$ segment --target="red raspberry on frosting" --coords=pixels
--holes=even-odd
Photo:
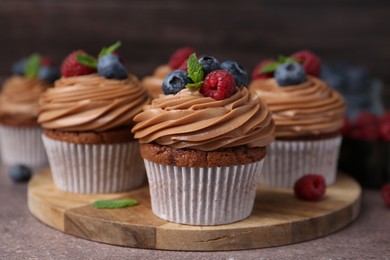
[[[216,70],[211,72],[207,75],[201,88],[200,89],[200,93],[207,97],[211,97],[217,100],[222,100],[229,97],[234,93],[236,86],[235,80],[233,76],[230,72],[223,70]]]
[[[307,74],[318,77],[320,76],[321,67],[321,63],[319,57],[309,50],[302,50],[291,55],[292,58],[297,58],[305,70]]]
[[[186,48],[182,48],[175,51],[170,58],[169,62],[169,66],[174,70],[179,68],[183,63],[186,59],[188,59],[191,54],[195,52],[192,48],[188,47],[184,47]]]
[[[95,69],[82,64],[77,61],[77,55],[80,54],[86,54],[86,52],[82,50],[78,50],[71,53],[66,57],[61,66],[61,74],[65,77],[70,77],[84,75],[90,74],[96,71]]]
[[[260,73],[261,69],[265,66],[271,63],[273,63],[276,61],[272,59],[267,59],[262,61],[255,67],[255,68],[252,73],[252,80],[259,79],[264,79],[273,77],[273,72],[265,73]]]

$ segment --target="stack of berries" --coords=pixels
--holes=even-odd
[[[119,80],[128,78],[128,73],[119,56],[115,51],[122,45],[119,41],[114,44],[108,47],[103,48],[98,55],[98,59],[88,54],[82,50],[78,50],[73,52],[67,56],[63,63],[61,67],[61,74],[65,77],[69,77],[85,75],[93,73],[97,71],[98,74],[109,79],[117,79]]]
[[[220,100],[230,97],[235,91],[236,87],[240,87],[247,86],[249,79],[248,74],[240,64],[234,61],[227,61],[220,63],[215,57],[209,56],[203,56],[198,59],[195,53],[191,54],[187,60],[188,53],[183,52],[181,59],[178,55],[174,55],[172,59],[174,60],[176,65],[180,63],[180,69],[174,70],[166,76],[163,82],[163,93],[166,95],[175,94],[185,88],[188,88],[192,90],[197,90],[205,96]]]

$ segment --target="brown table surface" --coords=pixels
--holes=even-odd
[[[0,259],[130,259],[271,259],[390,259],[390,210],[384,204],[380,196],[379,191],[364,189],[363,192],[361,213],[356,221],[336,233],[315,240],[289,245],[270,248],[235,251],[207,252],[190,252],[168,251],[138,249],[115,246],[85,240],[65,234],[45,225],[32,216],[27,207],[26,184],[14,184],[7,175],[7,167],[0,165]]]

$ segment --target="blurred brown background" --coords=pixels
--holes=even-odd
[[[324,1],[302,0],[250,0],[213,2],[204,0],[190,1],[170,0],[166,1],[116,0],[107,1],[87,0],[82,1],[76,0],[59,1],[51,0],[1,0],[0,13],[1,56],[0,61],[0,76],[9,75],[11,64],[17,59],[36,51],[52,57],[59,63],[70,51],[81,48],[91,53],[97,53],[101,48],[121,39],[124,44],[120,51],[127,62],[128,69],[139,76],[150,74],[156,66],[166,62],[171,54],[178,46],[192,46],[200,53],[211,54],[221,60],[228,59],[239,60],[250,72],[260,59],[281,54],[288,54],[307,47],[318,53],[326,61],[342,60],[354,65],[364,65],[376,76],[384,80],[385,86],[390,86],[390,74],[388,70],[390,59],[390,0],[330,0]],[[390,103],[390,91],[385,88],[384,97],[388,108]]]

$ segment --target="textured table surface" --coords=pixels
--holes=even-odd
[[[137,249],[108,245],[81,239],[62,233],[41,223],[30,214],[27,205],[26,184],[15,184],[8,178],[6,166],[1,166],[0,171],[0,259],[143,259],[284,259],[390,259],[390,209],[386,208],[381,199],[378,191],[365,189],[363,193],[361,213],[356,221],[338,232],[319,239],[291,245],[262,249],[216,252],[186,252],[164,251]]]

